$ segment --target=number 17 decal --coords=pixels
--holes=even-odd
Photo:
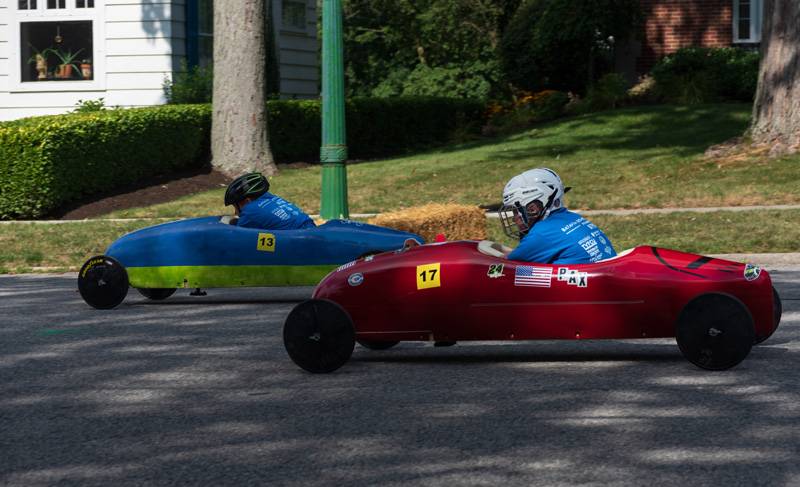
[[[441,280],[440,263],[432,263],[434,264],[418,265],[416,269],[416,276],[417,288],[418,290],[432,288],[441,287]]]

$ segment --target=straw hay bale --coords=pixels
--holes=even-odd
[[[444,234],[447,240],[481,240],[486,238],[487,232],[487,223],[484,211],[475,206],[451,204],[430,204],[422,206],[413,207],[381,214],[369,220],[368,223],[420,234],[428,242],[433,242],[437,234]]]

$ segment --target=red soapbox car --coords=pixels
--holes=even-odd
[[[575,265],[553,265],[511,261],[504,257],[505,246],[489,241],[458,241],[418,246],[361,258],[343,265],[326,276],[316,288],[312,298],[296,306],[287,317],[283,330],[284,344],[291,359],[300,367],[314,373],[332,372],[342,366],[353,354],[355,341],[370,349],[386,349],[402,341],[618,339],[675,337],[681,353],[692,363],[707,370],[722,370],[735,366],[747,356],[753,344],[766,340],[778,328],[782,305],[768,273],[757,266],[649,246],[640,246],[598,263]]]

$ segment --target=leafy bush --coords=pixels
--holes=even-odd
[[[507,83],[502,78],[496,46],[508,19],[516,9],[520,0],[477,1],[449,0],[402,1],[392,0],[348,0],[343,3],[343,12],[347,20],[344,24],[343,37],[346,62],[346,88],[348,96],[396,96],[400,95],[449,96],[484,99],[498,96],[505,91]]]
[[[35,218],[46,214],[64,204],[94,194],[103,193],[152,176],[207,162],[210,116],[209,106],[180,106],[104,111],[31,118],[0,126],[0,218]]]
[[[490,118],[487,130],[489,134],[510,132],[526,128],[533,124],[554,119],[564,114],[564,109],[570,98],[565,93],[553,90],[546,90],[535,93],[523,92],[515,99],[513,103],[506,107],[495,104],[489,105],[488,114]]]
[[[165,78],[162,85],[167,103],[172,104],[189,104],[210,103],[212,99],[213,87],[213,68],[209,66],[204,67],[196,66],[189,68],[186,62],[182,60],[181,70],[174,73],[172,80]]]
[[[153,176],[207,163],[210,143],[211,109],[210,105],[168,105],[141,109],[111,110],[30,118],[0,124],[0,219],[40,217],[67,203],[115,189]],[[412,149],[444,144],[458,136],[479,134],[484,118],[485,104],[474,100],[422,97],[381,98],[357,98],[347,101],[347,133],[350,158],[357,159],[401,153]],[[321,140],[320,100],[274,100],[267,103],[270,141],[275,159],[281,162],[318,160]]]
[[[372,91],[372,95],[378,97],[388,97],[401,95],[408,96],[425,96],[487,99],[492,92],[494,86],[499,83],[501,75],[499,64],[495,62],[476,62],[465,67],[459,66],[451,63],[441,67],[431,67],[422,63],[412,70],[400,69],[392,73]]]
[[[668,101],[680,103],[703,103],[724,100],[753,101],[757,84],[759,57],[757,52],[736,48],[714,48],[691,47],[682,49],[661,59],[651,72],[656,82],[657,91]]]
[[[628,82],[623,76],[617,73],[609,73],[600,78],[596,83],[589,88],[586,99],[591,110],[601,110],[615,108],[624,100],[627,94]]]
[[[413,149],[449,143],[458,135],[468,134],[477,135],[484,121],[484,104],[478,101],[448,98],[423,97],[368,98],[357,97],[348,100],[346,104],[346,127],[348,152],[351,159],[360,159],[402,153]],[[313,161],[318,159],[321,140],[321,109],[319,100],[276,100],[268,102],[268,128],[270,135],[270,143],[275,159],[282,162],[297,161]]]
[[[513,16],[500,42],[500,49],[505,74],[508,80],[520,89],[535,91],[547,88],[584,93],[599,75],[610,70],[613,65],[613,44],[628,39],[635,33],[642,17],[640,0],[525,0]]]
[[[76,104],[76,108],[71,112],[76,113],[88,113],[101,111],[105,110],[105,103],[104,98],[100,98],[96,100],[79,100]]]

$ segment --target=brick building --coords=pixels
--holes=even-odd
[[[644,16],[644,26],[639,40],[619,47],[617,55],[617,69],[632,79],[649,71],[660,58],[681,48],[690,46],[723,47],[735,46],[750,47],[757,46],[761,38],[761,26],[763,7],[763,0],[641,0]]]

